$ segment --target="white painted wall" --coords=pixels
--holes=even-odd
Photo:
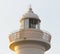
[[[16,54],[44,54],[45,50],[45,48],[44,47],[39,45],[28,44],[24,45],[25,44],[17,46],[16,45],[15,50]]]

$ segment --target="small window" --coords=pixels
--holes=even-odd
[[[29,19],[25,19],[24,21],[24,25],[25,29],[29,28]]]
[[[37,25],[38,27],[38,22],[40,22],[36,19],[29,19],[29,28],[38,28]]]

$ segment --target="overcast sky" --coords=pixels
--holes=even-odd
[[[46,30],[46,31],[50,32],[51,36],[52,36],[51,43],[51,47],[47,52],[46,50],[45,54],[60,54],[60,41],[59,43],[60,39],[60,0],[0,0],[0,54],[16,54],[14,52],[9,49],[9,39],[8,38],[9,34],[15,31],[20,29],[20,25],[19,20],[22,15],[27,11],[30,4],[31,4],[33,11],[38,15],[41,20],[41,25],[40,25],[42,30]]]

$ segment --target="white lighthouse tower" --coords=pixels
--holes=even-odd
[[[13,33],[9,35],[10,45],[9,44],[10,49],[14,51],[15,53],[16,54],[44,54],[44,52],[48,50],[50,48],[50,44],[51,36],[49,33],[45,32],[40,29],[40,25],[41,21],[37,15],[33,12],[31,6],[28,11],[26,11],[28,12],[24,14],[20,20],[21,26],[20,25],[20,30]]]

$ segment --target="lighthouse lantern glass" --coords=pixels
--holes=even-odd
[[[29,28],[32,28],[39,29],[40,25],[39,24],[39,20],[35,19],[29,19]]]

